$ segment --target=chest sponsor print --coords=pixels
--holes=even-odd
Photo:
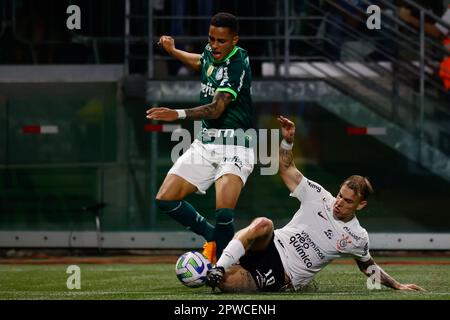
[[[295,250],[298,254],[300,258],[308,269],[312,267],[312,262],[310,257],[310,253],[315,253],[319,258],[323,260],[325,256],[322,251],[316,243],[312,240],[307,232],[303,231],[302,230],[301,234],[297,233],[295,235],[291,236],[289,240],[289,244],[293,246]]]

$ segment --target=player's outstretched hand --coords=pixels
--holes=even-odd
[[[277,119],[279,122],[281,126],[281,132],[283,137],[286,142],[291,143],[294,141],[295,131],[295,123],[290,120],[280,115]]]
[[[172,51],[175,50],[175,43],[174,39],[170,36],[162,35],[164,36],[161,36],[157,44],[163,48],[167,53],[171,54]]]
[[[223,267],[217,266],[219,267],[213,267],[212,269],[207,272],[206,285],[212,288],[213,290],[219,285],[223,278],[225,271]]]
[[[396,289],[400,290],[405,291],[426,291],[425,289],[415,284],[400,284],[400,286]]]
[[[168,121],[168,122],[177,120],[178,118],[178,114],[175,110],[163,107],[155,107],[146,111],[146,118],[153,120]]]

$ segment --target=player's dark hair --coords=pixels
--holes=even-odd
[[[221,12],[213,16],[211,20],[210,25],[217,27],[220,27],[229,28],[232,34],[237,35],[239,30],[239,25],[236,16],[233,15],[229,13]]]
[[[361,200],[366,200],[369,196],[369,195],[374,193],[373,187],[367,177],[365,177],[358,175],[352,175],[343,182],[341,186],[345,185],[349,188],[353,190],[359,197],[360,195]]]

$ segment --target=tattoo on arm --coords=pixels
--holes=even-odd
[[[189,109],[186,109],[186,118],[192,120],[200,120],[207,119],[205,120],[213,119],[217,119],[222,113],[232,100],[232,96],[230,94],[223,92],[217,92],[214,97],[212,102],[209,104]]]
[[[279,154],[280,164],[283,169],[286,169],[293,165],[294,165],[293,160],[293,154],[292,150],[287,150],[280,148],[279,150]]]
[[[303,177],[302,173],[297,169],[294,162],[294,158],[292,150],[287,150],[280,148],[279,151],[279,173],[287,187],[292,192],[300,183]]]
[[[392,277],[379,267],[381,274],[381,278],[380,280],[381,284],[382,284],[388,287],[396,289],[398,284],[398,282]]]
[[[361,271],[369,277],[372,275],[367,269],[371,266],[377,267],[380,273],[380,283],[388,287],[392,288],[397,289],[397,288],[399,284],[395,279],[385,272],[382,268],[378,266],[372,258],[371,259],[365,262],[360,261],[356,260],[358,266]]]

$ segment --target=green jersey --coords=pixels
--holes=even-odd
[[[211,103],[216,92],[226,92],[232,95],[232,101],[226,108],[218,119],[202,121],[202,129],[243,129],[244,131],[253,127],[253,112],[251,94],[251,71],[247,52],[243,49],[236,46],[226,58],[220,61],[214,61],[209,43],[205,48],[201,56],[201,63],[202,71],[200,101],[202,105]]]

